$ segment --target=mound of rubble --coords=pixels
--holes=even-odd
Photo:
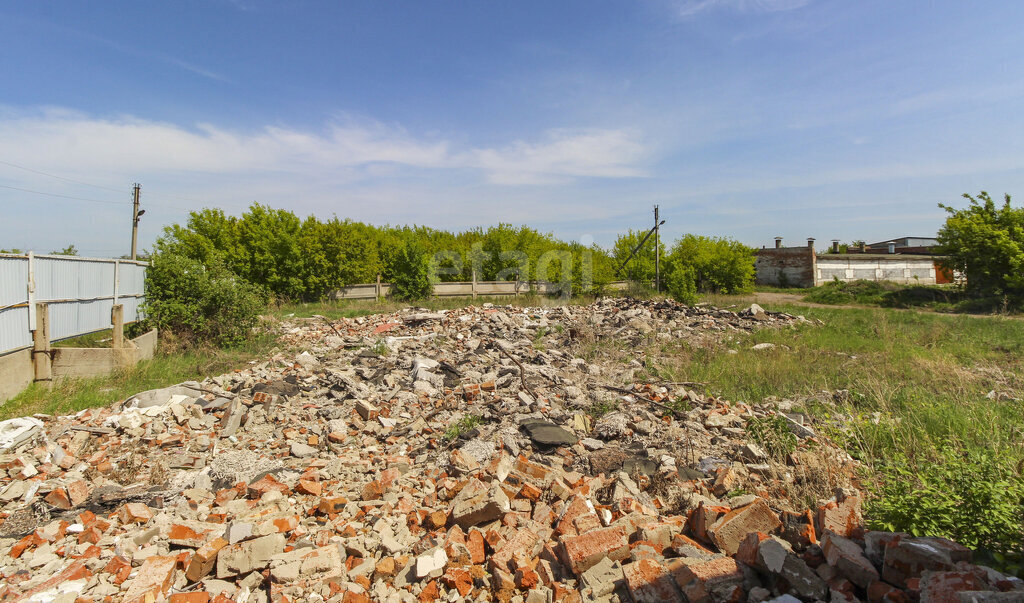
[[[642,360],[605,362],[599,352],[602,341],[641,343],[683,339],[701,344],[757,328],[785,328],[803,319],[752,307],[742,312],[659,302],[603,299],[590,306],[542,308],[474,307],[442,312],[409,311],[334,321],[319,319],[287,322],[282,337],[293,350],[236,373],[139,394],[128,400],[68,417],[37,416],[0,422],[0,601],[100,602],[427,601],[439,600],[560,601],[1020,601],[1024,583],[971,563],[971,551],[948,540],[863,530],[853,459],[818,435],[802,415],[779,412],[777,407],[734,403],[696,392],[696,384],[637,382]]]

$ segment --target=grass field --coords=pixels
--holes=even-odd
[[[708,382],[708,390],[729,400],[760,401],[770,396],[795,400],[798,408],[822,421],[823,431],[867,466],[863,481],[875,494],[868,508],[875,526],[924,534],[952,536],[965,544],[995,554],[991,562],[1018,572],[1021,542],[1024,446],[1024,321],[995,316],[987,317],[910,312],[878,308],[834,309],[769,304],[767,308],[823,321],[824,325],[760,331],[721,345],[694,348],[683,344],[660,344],[649,354],[652,380]],[[751,345],[766,342],[777,344],[774,350],[754,351]],[[730,297],[715,298],[718,305],[729,305]],[[744,306],[746,298],[733,298],[733,302]]]

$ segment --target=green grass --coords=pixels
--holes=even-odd
[[[907,312],[878,308],[819,308],[767,303],[767,308],[825,321],[823,326],[806,325],[738,335],[725,344],[689,345],[683,342],[661,343],[647,354],[654,362],[649,375],[652,380],[706,382],[710,392],[729,400],[758,403],[768,396],[798,400],[798,408],[818,418],[819,430],[867,465],[864,485],[877,493],[894,492],[890,485],[920,475],[923,481],[905,491],[908,498],[935,494],[926,477],[951,462],[950,448],[962,451],[957,458],[990,459],[991,467],[978,467],[978,475],[998,476],[1009,484],[1020,479],[1024,458],[1024,406],[1019,400],[986,398],[988,391],[1004,392],[1014,398],[1024,398],[1024,321],[1007,317]],[[893,519],[892,509],[914,509],[912,504],[894,506],[879,497],[873,506],[889,527],[923,534],[950,535],[947,521],[922,524],[908,514],[905,523]],[[974,501],[975,514],[957,520],[959,529],[968,531],[997,515],[994,510],[1008,508],[1005,498],[989,507]],[[765,341],[777,344],[772,351],[753,351],[751,345]],[[815,394],[848,390],[849,396],[839,400]],[[962,501],[952,496],[947,508],[963,508]],[[1003,467],[1016,468],[1009,477]],[[1016,513],[1020,514],[1022,500],[1016,502]],[[1001,487],[992,487],[993,493],[1007,490]],[[620,352],[636,355],[635,349]]]
[[[199,380],[205,377],[219,375],[234,369],[243,368],[251,360],[266,357],[277,343],[272,336],[262,336],[241,346],[225,349],[206,349],[177,352],[160,351],[152,360],[143,361],[132,367],[107,376],[84,379],[62,379],[53,384],[52,389],[40,384],[35,384],[0,406],[0,420],[39,413],[50,414],[69,414],[88,408],[105,406],[139,392],[168,386],[188,380]]]
[[[95,332],[64,340],[53,342],[53,347],[95,348],[107,348],[111,346],[112,329],[107,329],[101,331]]]
[[[995,298],[978,299],[969,297],[961,288],[951,285],[921,285],[901,284],[888,281],[877,281],[857,280],[848,282],[835,281],[807,290],[803,300],[809,302],[832,305],[865,305],[896,308],[921,308],[944,312],[975,313],[1008,313],[1021,310],[1021,302],[1013,303],[1009,299]]]

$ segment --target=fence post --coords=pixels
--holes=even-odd
[[[52,368],[50,352],[50,336],[48,309],[47,303],[37,303],[35,313],[36,327],[33,333],[33,349],[32,353],[34,368],[34,381],[52,381]]]
[[[28,269],[27,274],[27,292],[28,314],[28,329],[33,332],[36,328],[36,323],[35,286],[34,269],[35,271],[35,260],[33,251],[29,250],[27,254]]]
[[[381,286],[381,275],[379,272],[377,275],[375,291],[375,301],[380,301],[382,289]]]
[[[472,271],[472,283],[471,287],[473,300],[477,298],[477,274],[475,268]]]
[[[116,304],[112,306],[111,313],[112,335],[112,348],[117,349],[124,347],[124,329],[123,312],[124,308],[122,304]]]
[[[119,290],[119,281],[120,261],[115,259],[114,264],[114,278],[113,289],[112,308],[118,304]]]

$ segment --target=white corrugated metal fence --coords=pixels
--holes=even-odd
[[[52,340],[60,340],[111,327],[111,309],[114,304],[123,304],[125,323],[141,319],[139,309],[144,297],[146,262],[66,256],[30,255],[0,255],[0,354],[32,346],[32,331],[36,324],[35,303],[46,302],[49,307],[50,332]]]

